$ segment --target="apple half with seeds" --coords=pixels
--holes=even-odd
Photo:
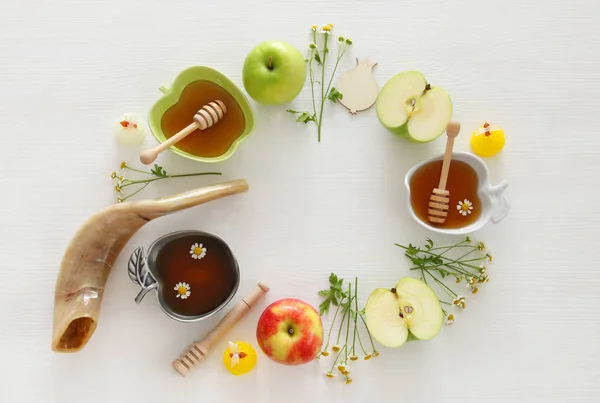
[[[405,137],[416,142],[431,142],[443,134],[452,117],[453,110],[450,96],[441,88],[431,86],[426,80],[423,74],[417,71],[405,71],[391,78],[383,87],[376,102],[376,109],[379,121],[386,128],[394,134]]]
[[[411,277],[401,278],[394,289],[379,288],[373,291],[366,302],[365,313],[367,327],[373,338],[386,347],[394,348],[401,347],[408,340],[429,340],[436,336],[442,328],[444,317],[440,303],[437,296],[431,288],[421,280]]]

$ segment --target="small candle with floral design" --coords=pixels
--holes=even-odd
[[[248,343],[239,341],[237,342],[229,342],[223,356],[223,362],[228,372],[237,376],[245,374],[251,371],[255,366],[257,362],[257,355],[255,349]]]

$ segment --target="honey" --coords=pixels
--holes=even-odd
[[[444,224],[431,223],[428,219],[428,212],[430,197],[433,189],[438,187],[442,166],[442,160],[427,163],[414,172],[410,180],[410,201],[414,212],[420,220],[431,226],[440,228],[453,229],[465,227],[477,221],[481,214],[481,203],[478,194],[478,188],[479,182],[477,172],[468,164],[462,161],[451,160],[446,189],[450,194],[450,200],[448,216]]]
[[[227,112],[219,122],[204,130],[196,130],[177,143],[176,147],[195,156],[207,158],[219,157],[227,152],[233,144],[245,130],[245,119],[242,109],[233,96],[226,90],[217,84],[206,80],[198,80],[187,85],[181,93],[178,103],[170,107],[163,115],[161,121],[161,128],[167,139],[173,136],[193,122],[193,117],[200,108],[217,99],[222,101],[227,108]]]
[[[199,316],[210,312],[222,305],[230,296],[236,287],[239,276],[235,259],[228,247],[219,239],[215,237],[196,234],[191,234],[177,238],[164,245],[157,254],[154,273],[160,285],[160,298],[166,307],[179,315],[190,316]]]

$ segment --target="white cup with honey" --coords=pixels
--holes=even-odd
[[[472,154],[463,152],[453,152],[446,187],[450,195],[450,201],[447,218],[443,224],[429,222],[428,215],[429,203],[432,190],[438,185],[442,166],[443,154],[424,161],[416,165],[407,172],[405,179],[409,211],[414,220],[424,227],[435,232],[452,235],[459,235],[471,233],[480,229],[489,222],[496,224],[502,221],[511,209],[504,193],[509,183],[505,180],[496,185],[491,185],[487,166],[482,159]]]

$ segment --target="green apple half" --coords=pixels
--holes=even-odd
[[[406,341],[411,339],[428,340],[436,336],[439,332],[443,324],[444,316],[437,296],[431,288],[421,280],[411,277],[403,277],[398,283],[394,289],[379,288],[373,291],[366,302],[365,310],[366,324],[371,335],[381,344],[386,347],[394,348],[402,346]]]
[[[445,90],[428,84],[423,74],[417,71],[406,71],[393,77],[384,85],[377,99],[376,108],[378,117],[382,125],[396,135],[403,136],[416,142],[427,142],[435,140],[445,131],[446,127],[452,116],[452,102]]]
[[[245,60],[242,73],[243,77],[243,84],[250,97],[259,103],[268,104],[282,104],[291,101],[301,92],[306,80],[306,64],[304,56],[291,44],[280,41],[265,41],[251,50]]]

